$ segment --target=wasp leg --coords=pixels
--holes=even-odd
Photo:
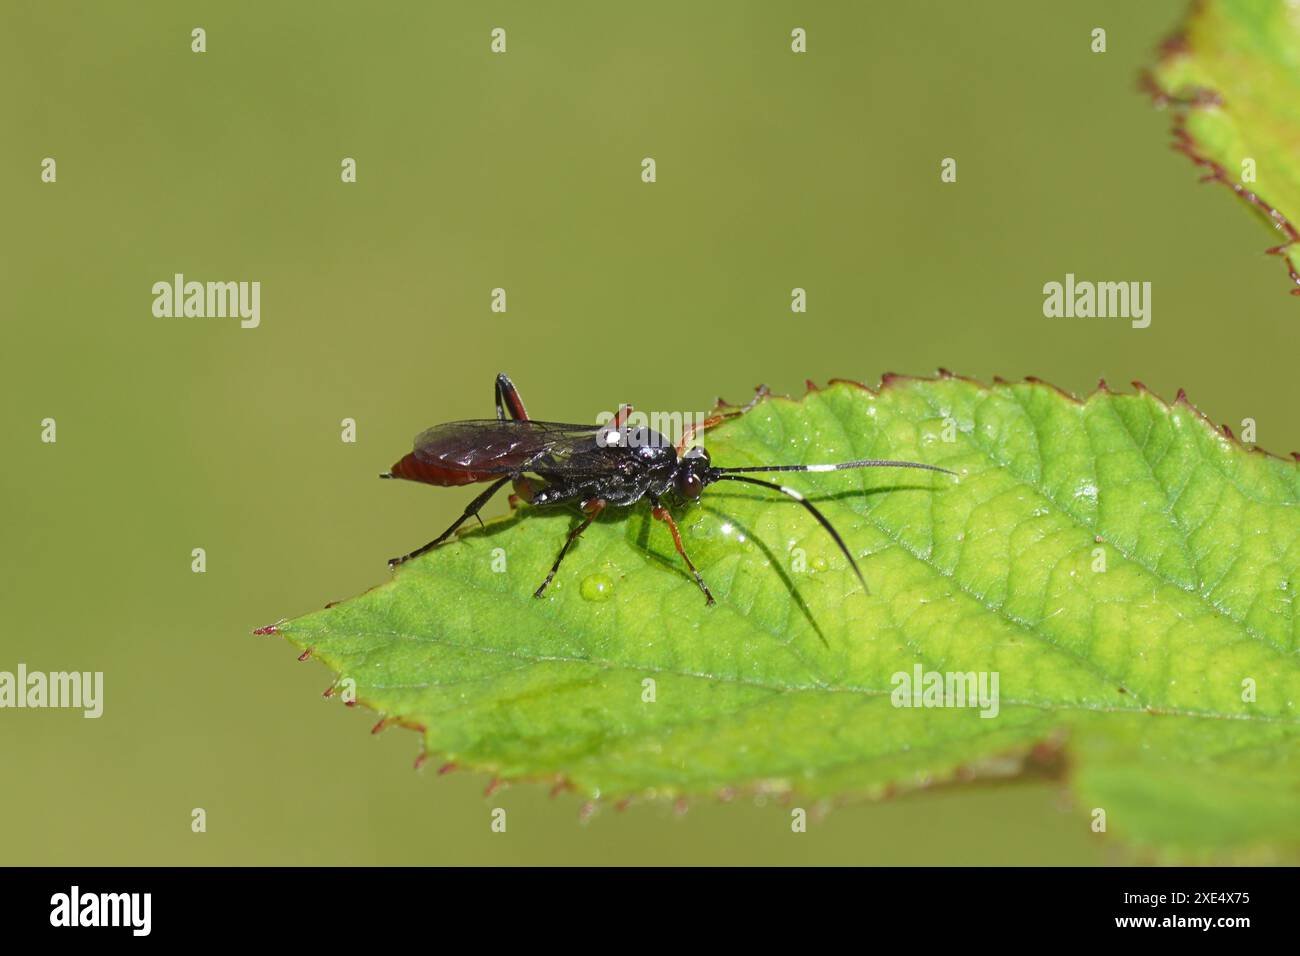
[[[511,420],[522,421],[529,420],[519,392],[506,374],[503,372],[498,374],[495,384],[495,401],[498,420],[503,420],[507,419],[507,412]]]
[[[699,423],[698,427],[694,425],[689,425],[683,430],[683,434],[677,446],[677,450],[679,457],[697,433],[715,426],[725,420],[743,415],[750,411],[764,398],[770,394],[770,389],[765,385],[760,385],[756,387],[754,396],[742,407],[722,412],[716,412]]]
[[[603,510],[606,506],[606,502],[602,499],[597,498],[582,502],[582,507],[585,517],[581,523],[571,530],[546,578],[533,594],[537,598],[541,598],[556,574],[564,557],[571,546],[582,533]]]
[[[422,547],[402,557],[388,560],[390,568],[410,560],[423,554],[440,544],[452,535],[459,526],[471,517],[477,517],[479,511],[486,505],[490,498],[510,480],[510,476],[506,476],[492,483],[487,489],[470,502],[460,517],[439,536]]]
[[[670,531],[677,551],[683,559],[705,597],[707,606],[713,606],[716,602],[702,577],[685,551],[679,530],[670,512],[660,504],[658,500],[652,498],[652,513],[653,517],[666,523]]]

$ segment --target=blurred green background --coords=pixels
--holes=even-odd
[[[1217,422],[1257,419],[1259,444],[1281,453],[1300,446],[1300,428],[1290,416],[1297,311],[1267,233],[1223,187],[1198,186],[1193,165],[1169,149],[1169,124],[1136,89],[1137,72],[1184,13],[1184,3],[734,2],[8,4],[0,12],[3,432],[0,669],[104,670],[106,714],[96,722],[71,711],[0,711],[0,862],[13,864],[272,863],[1101,863],[1130,860],[1049,782],[951,791],[838,810],[797,836],[779,803],[607,809],[580,825],[578,799],[520,785],[484,799],[485,778],[411,770],[419,738],[320,697],[331,675],[251,628],[346,598],[386,579],[385,559],[433,537],[470,494],[375,480],[427,424],[491,414],[492,375],[508,370],[535,416],[582,422],[622,401],[662,411],[706,409],[717,395],[741,401],[759,381],[788,393],[813,380],[948,369],[980,378],[1038,376],[1078,393],[1139,378],[1170,399],[1180,386]],[[1041,286],[1070,272],[1082,278],[1153,282],[1153,325],[1139,332],[1121,320],[1046,320]],[[152,317],[152,284],[179,271],[196,280],[260,280],[262,323]],[[491,807],[509,810],[508,833],[489,832]],[[507,29],[508,53],[489,53],[489,30]],[[958,159],[958,183],[939,182],[942,158]],[[358,160],[358,183],[340,183],[342,157]],[[508,313],[488,310],[493,287],[508,289]],[[58,420],[58,444],[39,442],[44,417]],[[807,29],[808,54],[789,51],[793,27]],[[1091,29],[1108,30],[1108,53],[1090,52]],[[794,286],[808,290],[807,314],[789,311]],[[357,444],[340,442],[342,418],[358,420]],[[193,547],[207,548],[208,572],[190,572]],[[191,833],[192,807],[206,808],[208,832]],[[57,159],[58,183],[39,181],[45,156]],[[207,53],[190,52],[192,28],[207,29]],[[644,156],[656,158],[658,182],[640,182]]]

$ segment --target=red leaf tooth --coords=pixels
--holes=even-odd
[[[861,389],[873,395],[880,395],[888,388],[908,382],[935,383],[943,381],[940,377],[907,376],[896,373],[888,373],[882,377],[880,385],[874,388],[856,380],[840,378],[829,379],[830,384],[842,384]],[[1166,401],[1141,382],[1135,382],[1138,393],[1147,395],[1169,408],[1182,404],[1218,432],[1219,427],[1209,420],[1188,398],[1184,389],[1180,388],[1173,402]],[[1035,376],[1025,376],[1023,383],[1051,389],[1064,399],[1076,405],[1083,405],[1086,401],[1060,387]],[[1002,387],[1014,387],[1015,383],[994,376],[992,387],[967,376],[954,375],[953,379],[987,391]],[[1248,452],[1278,459],[1283,457],[1256,446],[1247,446],[1237,441],[1238,446]],[[1122,395],[1106,386],[1103,390],[1104,379],[1095,393]],[[783,400],[791,400],[787,395]]]
[[[1161,86],[1151,71],[1145,71],[1140,78],[1140,87],[1150,95],[1159,110],[1171,105],[1177,108],[1171,131],[1174,141],[1170,148],[1183,154],[1198,167],[1207,170],[1200,182],[1218,182],[1227,187],[1286,236],[1286,242],[1266,250],[1267,254],[1281,257],[1294,287],[1289,291],[1293,295],[1300,295],[1300,273],[1286,248],[1300,241],[1300,234],[1284,214],[1252,189],[1233,179],[1222,165],[1201,152],[1195,139],[1187,129],[1187,116],[1191,110],[1223,107],[1224,99],[1218,91],[1196,86],[1177,96]],[[1172,57],[1189,53],[1190,46],[1185,34],[1179,33],[1165,40],[1159,49],[1159,57],[1162,62]]]

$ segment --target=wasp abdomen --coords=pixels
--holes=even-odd
[[[446,487],[467,485],[499,477],[499,474],[452,468],[420,460],[414,453],[408,453],[391,468],[392,477]]]

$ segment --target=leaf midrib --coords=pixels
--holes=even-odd
[[[349,629],[349,636],[373,639],[396,639],[435,644],[471,652],[511,658],[529,664],[555,663],[592,665],[606,671],[624,670],[638,674],[664,675],[751,688],[776,694],[799,693],[841,693],[873,697],[891,695],[893,690],[845,684],[817,683],[805,685],[791,684],[773,684],[748,678],[595,657],[538,653],[462,642],[440,637],[377,629]],[[1040,702],[1000,697],[1001,705],[1018,706],[1046,712],[1066,712],[1140,714],[1300,725],[1300,718],[1246,713],[1233,714],[1173,707],[1121,707],[1063,702]],[[509,672],[493,672],[463,681],[401,685],[367,684],[363,686],[379,690],[438,688],[493,679]],[[341,674],[344,670],[333,653],[321,653],[321,659]],[[422,713],[408,716],[427,716]]]

